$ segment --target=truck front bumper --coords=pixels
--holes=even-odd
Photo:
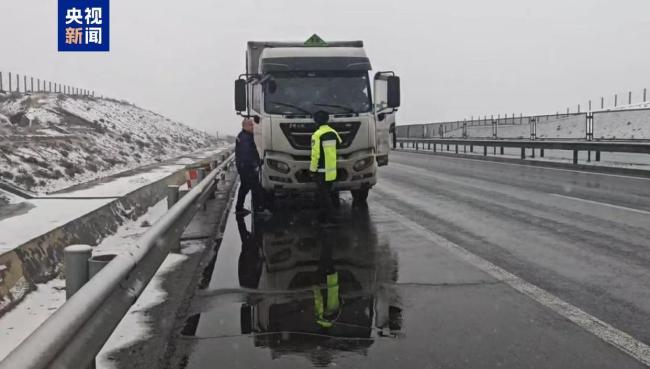
[[[298,160],[287,154],[275,152],[267,152],[264,159],[261,177],[262,187],[267,190],[280,191],[308,191],[316,189],[316,184],[311,177],[309,169],[310,160]],[[337,161],[337,168],[338,168],[337,179],[334,183],[333,189],[338,190],[356,190],[373,187],[376,183],[377,164],[373,153],[367,150],[362,150],[339,158]],[[364,159],[371,161],[366,168],[359,170],[355,170],[354,165]],[[279,170],[271,164],[274,161],[288,165],[288,172]]]

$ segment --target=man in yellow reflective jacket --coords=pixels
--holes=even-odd
[[[342,141],[338,133],[327,124],[329,120],[329,114],[324,111],[319,111],[314,114],[314,120],[319,128],[311,135],[311,154],[310,171],[315,177],[317,185],[319,204],[321,208],[320,221],[329,216],[332,204],[330,198],[333,184],[337,178],[337,147]]]

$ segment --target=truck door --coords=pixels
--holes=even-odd
[[[374,103],[376,136],[376,157],[378,166],[387,165],[391,142],[390,137],[391,132],[394,132],[395,124],[396,107],[399,106],[399,78],[395,76],[393,72],[376,72],[374,79]]]

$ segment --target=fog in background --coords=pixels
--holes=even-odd
[[[650,87],[650,0],[588,1],[549,0],[541,1],[506,0],[436,1],[302,1],[128,0],[111,0],[111,51],[107,53],[57,53],[57,0],[1,0],[0,5],[0,69],[96,90],[98,94],[123,99],[208,132],[235,133],[240,127],[233,110],[233,81],[244,69],[244,49],[247,40],[305,40],[314,32],[326,40],[362,39],[375,70],[395,70],[402,78],[402,107],[398,116],[398,124],[462,119],[484,114],[554,113],[603,96],[610,102],[614,93],[624,94],[633,89],[637,101],[643,88]]]

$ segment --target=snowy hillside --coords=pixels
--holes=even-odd
[[[154,113],[124,102],[108,99],[77,96],[73,97],[56,94],[0,94],[0,180],[28,190],[39,192],[51,192],[90,180],[168,159],[197,150],[221,145],[216,138]]]

